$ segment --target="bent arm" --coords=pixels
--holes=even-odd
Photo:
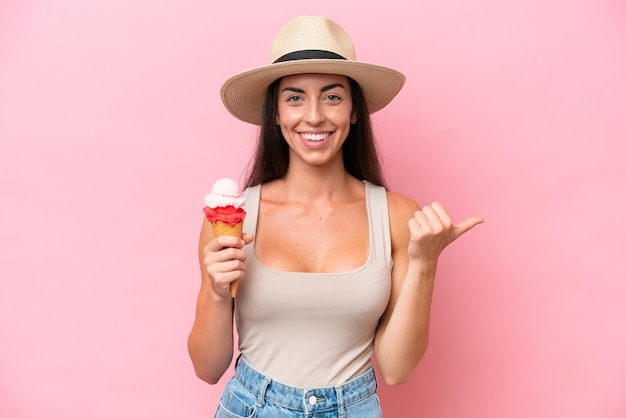
[[[214,276],[230,274],[230,278],[237,277],[242,274],[243,268],[236,258],[241,249],[236,247],[220,248],[214,237],[211,225],[205,219],[201,230],[199,246],[199,255],[201,271],[201,283],[197,301],[195,319],[188,340],[188,349],[197,377],[211,384],[217,383],[229,366],[232,360],[234,348],[233,329],[233,301],[229,292],[229,283],[224,282],[220,288],[216,282],[216,277],[210,277],[208,269],[211,264]],[[242,240],[234,237],[219,237],[220,241],[233,244]],[[227,271],[233,266],[239,266],[233,271]]]
[[[438,258],[443,249],[461,235],[483,221],[479,218],[471,218],[455,226],[441,205],[437,203],[422,209],[413,201],[399,194],[388,193],[393,261],[391,294],[388,306],[380,321],[375,340],[375,351],[380,370],[385,382],[391,385],[402,383],[409,379],[413,371],[425,353],[428,345],[431,305]]]

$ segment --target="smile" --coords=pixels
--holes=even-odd
[[[318,133],[314,134],[310,133],[300,133],[301,137],[307,141],[311,141],[318,142],[325,140],[329,135],[329,133]]]

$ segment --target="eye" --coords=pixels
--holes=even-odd
[[[286,102],[290,102],[295,103],[301,101],[302,99],[301,97],[296,95],[293,95],[286,98]]]
[[[341,99],[342,98],[338,95],[334,94],[328,94],[330,95],[326,96],[326,100],[333,102],[340,101]]]

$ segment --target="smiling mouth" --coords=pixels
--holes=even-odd
[[[300,133],[301,137],[305,139],[307,141],[320,142],[326,139],[330,134],[328,133],[320,133],[316,134],[306,133]]]

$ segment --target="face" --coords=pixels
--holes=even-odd
[[[324,165],[342,159],[341,148],[348,135],[350,128],[350,124],[356,122],[356,116],[353,111],[350,86],[347,77],[339,75],[317,74],[301,74],[283,77],[278,85],[278,101],[276,122],[280,127],[283,135],[290,149],[290,164],[300,161],[312,165]]]

